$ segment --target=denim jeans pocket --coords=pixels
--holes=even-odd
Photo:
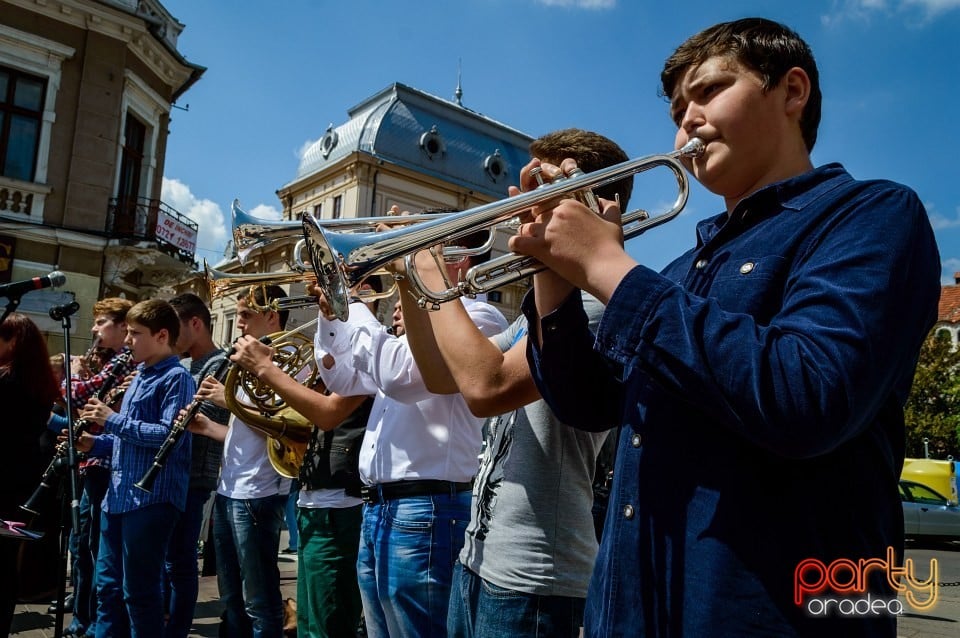
[[[416,533],[430,533],[434,524],[434,505],[430,497],[413,497],[393,500],[385,504],[384,516],[390,527],[395,530]]]
[[[501,587],[483,579],[479,579],[484,596],[501,600],[528,600],[533,597],[529,594]]]

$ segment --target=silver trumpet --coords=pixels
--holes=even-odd
[[[234,199],[232,203],[232,233],[237,252],[238,259],[243,266],[247,263],[252,253],[277,241],[282,241],[303,237],[303,226],[301,220],[270,220],[254,217],[240,208],[239,200]],[[332,231],[348,233],[373,233],[380,225],[395,226],[405,226],[434,220],[446,214],[421,213],[423,214],[396,216],[378,216],[338,219],[317,220],[318,224]],[[303,267],[304,260],[300,257],[302,245],[298,243],[294,250],[297,267]],[[489,243],[481,253],[490,250],[494,239],[492,232]]]
[[[343,321],[348,315],[349,291],[370,275],[396,259],[407,257],[435,245],[451,242],[475,232],[514,222],[516,217],[534,207],[556,199],[575,197],[583,200],[592,189],[662,166],[670,170],[676,179],[678,191],[674,204],[663,213],[651,218],[646,211],[639,209],[621,214],[625,239],[630,239],[649,229],[674,219],[685,207],[689,192],[689,182],[680,158],[695,158],[703,154],[706,145],[698,138],[692,138],[684,147],[671,153],[634,159],[586,174],[580,173],[515,196],[460,212],[437,216],[408,227],[384,231],[372,236],[366,233],[333,232],[326,220],[321,221],[308,214],[303,215],[302,225],[310,262],[334,314]],[[409,259],[407,271],[422,307],[433,306],[463,296],[472,296],[527,277],[546,268],[541,263],[527,256],[509,254],[471,268],[460,282],[443,291],[426,290]]]
[[[261,311],[270,310],[279,312],[318,306],[318,298],[311,295],[294,295],[272,300],[268,306],[262,306],[255,301],[256,288],[272,285],[305,284],[312,283],[315,276],[309,265],[300,264],[292,271],[265,273],[232,273],[214,269],[204,259],[204,273],[211,301],[232,294],[243,294],[248,307]],[[391,296],[395,292],[396,284],[391,275],[384,271],[370,276],[382,276],[380,291],[366,288],[355,292],[355,296],[368,303]]]
[[[270,273],[231,273],[215,270],[204,261],[206,279],[212,300],[243,288],[248,289],[247,302],[250,307],[257,308],[253,300],[253,287],[274,284],[280,285],[313,282],[316,274],[309,261],[304,259],[306,243],[302,222],[298,220],[270,220],[254,217],[240,208],[239,199],[234,199],[232,205],[232,232],[239,262],[245,265],[253,252],[277,242],[298,239],[292,251],[292,263],[288,263],[291,271]],[[314,220],[316,224],[339,233],[373,234],[381,226],[399,227],[413,225],[445,217],[452,213],[424,213],[415,215],[393,215],[331,220]],[[367,303],[392,296],[397,288],[392,275],[383,268],[366,275],[363,279],[368,282],[375,277],[380,277],[379,293],[376,288],[362,286],[363,281],[358,281],[351,294]],[[443,256],[451,260],[489,252],[495,240],[495,234],[491,232],[482,246],[471,248],[446,247]],[[308,295],[289,297],[273,301],[269,309],[280,311],[315,306],[318,298]]]

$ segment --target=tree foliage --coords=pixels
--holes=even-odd
[[[934,330],[923,343],[912,388],[905,407],[906,435],[906,457],[920,458],[924,457],[924,438],[928,439],[930,458],[945,459],[949,455],[960,459],[960,350],[954,348],[947,332]]]

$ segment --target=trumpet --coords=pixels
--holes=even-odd
[[[241,286],[281,285],[298,281],[313,283],[317,280],[309,259],[303,258],[306,241],[301,220],[270,220],[254,217],[240,208],[238,199],[234,199],[232,206],[232,232],[239,262],[245,265],[253,252],[277,242],[299,238],[293,249],[293,263],[289,272],[275,273],[239,274],[217,271],[204,264],[211,297],[216,298]],[[392,216],[376,216],[348,219],[316,220],[316,224],[339,233],[373,234],[380,226],[401,227],[433,221],[453,213],[422,213],[414,215]],[[366,275],[364,279],[374,276],[381,276],[381,285],[365,289],[359,280],[350,295],[366,302],[391,297],[397,288],[392,275],[383,268]],[[497,237],[491,231],[483,245],[473,248],[445,247],[444,258],[451,259],[483,254],[490,251]],[[316,304],[316,297],[306,296],[278,300],[275,310],[302,308]],[[247,301],[249,307],[254,307],[251,294]]]
[[[267,273],[230,273],[214,269],[205,260],[204,265],[206,280],[211,299],[216,299],[232,293],[246,291],[245,301],[250,308],[258,311],[271,310],[278,312],[316,306],[318,302],[317,297],[310,295],[291,296],[273,300],[263,307],[255,301],[255,290],[259,287],[297,283],[311,283],[315,281],[315,276],[308,264],[299,265],[294,271]],[[396,283],[386,271],[372,275],[384,278],[378,291],[373,288],[359,288],[354,295],[365,302],[370,302],[391,296],[396,289]]]
[[[689,194],[689,182],[680,159],[699,157],[705,149],[704,141],[693,137],[684,147],[671,153],[634,159],[586,174],[582,172],[512,197],[457,213],[452,213],[408,227],[381,232],[370,238],[365,234],[334,232],[323,222],[310,215],[304,215],[302,221],[306,246],[318,283],[338,319],[345,320],[348,314],[349,291],[368,276],[396,259],[407,257],[432,246],[453,241],[475,232],[514,222],[517,217],[531,208],[553,200],[572,197],[583,198],[586,191],[659,167],[665,167],[673,174],[677,185],[677,196],[672,206],[663,213],[651,218],[646,211],[639,209],[623,213],[621,217],[625,240],[673,219],[683,210]],[[492,261],[472,267],[461,281],[444,291],[427,291],[408,258],[408,271],[421,307],[432,306],[463,296],[473,296],[539,272],[545,268],[540,262],[525,256],[509,254]]]
[[[273,242],[302,237],[302,224],[301,220],[270,220],[254,217],[240,208],[238,198],[232,201],[232,235],[240,264],[245,265],[256,250],[269,246]],[[393,216],[376,216],[347,219],[327,219],[317,222],[324,227],[338,232],[359,233],[375,233],[379,225],[396,226],[404,226],[437,219],[437,214],[423,213],[415,215]],[[298,266],[304,262],[299,257],[303,244],[299,242],[293,252],[297,257]],[[489,245],[484,252],[492,246],[492,240]]]

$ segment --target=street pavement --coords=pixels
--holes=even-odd
[[[960,635],[960,543],[944,544],[927,543],[907,545],[906,558],[913,559],[916,577],[921,580],[929,579],[931,561],[935,559],[938,571],[937,603],[929,610],[920,612],[912,609],[904,596],[899,596],[905,610],[898,623],[898,636],[902,638],[955,638]]]
[[[931,560],[936,559],[939,573],[938,578],[937,602],[931,610],[921,612],[913,609],[905,597],[900,596],[904,611],[898,622],[898,638],[956,638],[960,633],[960,543],[951,545],[942,544],[908,545],[906,557],[913,559],[916,577],[922,580],[928,578]],[[199,596],[190,637],[217,638],[221,609],[215,575],[200,578]],[[22,604],[17,606],[11,636],[17,638],[53,638],[55,616],[47,613],[48,603],[39,604]],[[278,558],[283,598],[296,598],[296,556],[281,554]],[[280,546],[287,547],[287,533],[283,531]],[[71,619],[69,615],[64,618],[66,627]]]
[[[219,601],[219,595],[216,576],[204,576],[200,578],[199,593],[190,637],[217,638],[222,606]],[[47,613],[49,602],[38,604],[21,604],[17,606],[10,634],[11,638],[53,638],[55,634],[55,615]],[[297,559],[295,555],[279,554],[278,559],[282,594],[283,598],[296,598]],[[282,531],[280,548],[288,547],[288,532]],[[64,628],[68,627],[72,619],[70,614],[65,615]]]

